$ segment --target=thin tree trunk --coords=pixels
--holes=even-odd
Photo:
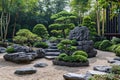
[[[6,20],[7,18],[6,23],[6,27],[5,31],[4,40],[5,41],[7,36],[9,23],[10,23],[10,12],[9,14],[8,12],[7,16]]]
[[[98,35],[100,36],[101,35],[100,32],[100,12],[98,6],[99,4],[97,0],[96,0],[97,8],[96,15],[97,13],[97,27]]]
[[[105,9],[103,9],[103,15],[102,26],[102,36],[104,36],[104,33],[105,29],[104,31],[105,27]]]
[[[3,24],[3,13],[2,11],[1,18],[1,38],[3,42],[3,28],[2,30]]]

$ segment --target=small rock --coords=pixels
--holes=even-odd
[[[115,63],[117,61],[115,60],[108,60],[108,63]]]
[[[32,74],[37,72],[37,70],[33,68],[22,68],[17,70],[13,73],[20,75],[28,74]]]
[[[44,63],[38,63],[33,66],[35,67],[45,67],[49,65],[45,63]]]
[[[113,59],[119,61],[120,61],[120,57],[116,57],[116,58]]]
[[[55,59],[57,56],[45,56],[46,59],[51,60]]]
[[[85,80],[85,75],[72,73],[66,73],[68,74],[64,74],[63,76],[65,80]]]
[[[110,66],[94,66],[94,70],[102,72],[106,72],[109,73],[110,72],[112,67]]]
[[[5,53],[6,52],[6,48],[2,47],[0,47],[0,53]]]

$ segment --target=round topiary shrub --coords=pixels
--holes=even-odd
[[[69,55],[66,55],[68,54],[62,53],[56,58],[59,60],[63,60],[64,57]]]
[[[115,50],[116,56],[120,56],[120,46],[118,46]]]
[[[112,43],[108,40],[103,40],[100,45],[99,48],[101,50],[106,51],[107,47],[113,46],[112,45]]]
[[[42,24],[38,24],[34,26],[36,27],[33,28],[33,33],[34,33],[45,39],[46,37],[47,39],[49,35],[47,30],[45,26]]]
[[[88,54],[86,52],[82,51],[76,51],[71,55],[81,55],[85,57],[88,57]]]
[[[48,44],[45,42],[35,42],[33,46],[39,48],[48,48]]]
[[[102,41],[97,41],[99,42],[95,42],[94,47],[94,48],[99,49],[99,47]]]
[[[7,53],[14,53],[15,51],[13,47],[8,47],[6,50]]]
[[[86,57],[82,55],[73,55],[73,56],[76,60],[76,61],[80,62],[84,62],[88,61],[87,57]]]

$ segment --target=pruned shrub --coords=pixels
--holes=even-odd
[[[118,46],[115,50],[116,56],[120,56],[120,46]]]
[[[120,66],[118,65],[113,65],[111,71],[112,69],[112,73],[117,74],[119,74],[120,76]]]
[[[113,37],[111,41],[113,44],[119,44],[120,42],[120,38],[114,37]]]
[[[48,44],[45,42],[35,42],[33,46],[39,48],[48,48]]]
[[[109,40],[103,40],[99,46],[99,49],[105,51],[106,51],[107,48],[113,45],[112,44]]]
[[[85,57],[88,57],[88,54],[86,52],[82,51],[76,51],[72,54],[75,55],[81,55]]]

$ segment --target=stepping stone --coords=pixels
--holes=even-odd
[[[113,63],[113,65],[119,65],[120,67],[120,61],[116,61],[118,62]]]
[[[111,68],[113,67],[110,66],[94,66],[94,68],[93,69],[97,71],[103,72],[107,72],[107,73],[111,72]]]
[[[115,60],[108,60],[108,63],[115,63],[117,61]]]
[[[51,43],[52,46],[57,46],[57,43]]]
[[[65,80],[85,80],[85,75],[72,73],[66,73],[68,74],[64,74],[63,76]]]
[[[50,49],[57,49],[57,46],[50,46]]]
[[[19,75],[32,74],[36,73],[38,71],[36,69],[32,68],[20,68],[22,69],[17,69],[14,73]]]
[[[42,68],[48,66],[48,64],[44,63],[38,63],[34,65],[34,67],[38,67]]]
[[[119,61],[120,61],[120,57],[116,57],[116,58],[113,59]]]
[[[46,59],[51,60],[55,59],[55,58],[59,56],[45,56]]]
[[[2,47],[0,47],[0,53],[5,53],[6,52],[6,48]]]
[[[47,49],[44,51],[49,52],[59,52],[59,50],[57,49]]]
[[[61,53],[59,52],[46,52],[45,55],[48,56],[57,56]]]

